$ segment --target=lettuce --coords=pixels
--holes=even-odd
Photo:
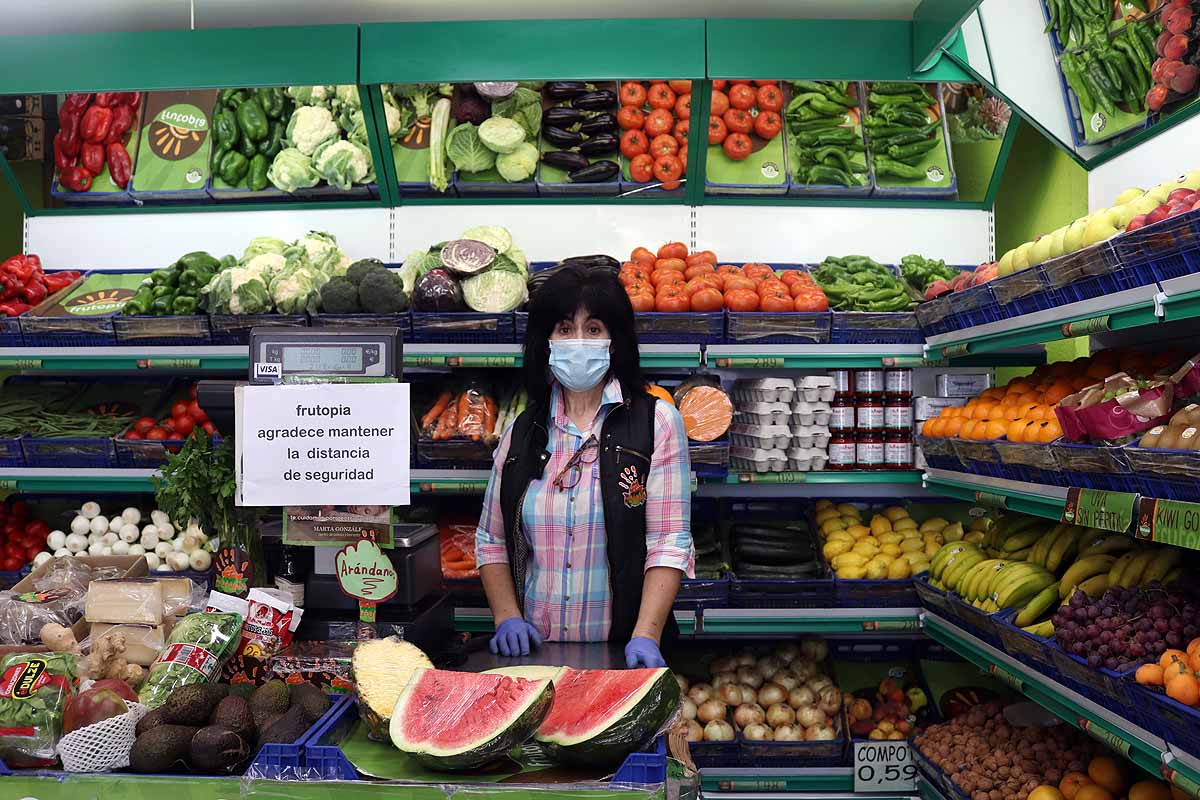
[[[483,144],[479,136],[477,126],[470,123],[457,125],[446,138],[446,153],[458,170],[466,172],[481,172],[494,167],[496,158],[495,153]]]
[[[497,157],[496,164],[497,169],[502,178],[509,182],[518,182],[530,179],[533,175],[539,159],[539,152],[536,146],[524,141],[511,152],[502,154]]]

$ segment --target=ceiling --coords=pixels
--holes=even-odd
[[[910,19],[920,0],[742,0],[735,4],[713,0],[659,0],[651,5],[642,0],[607,0],[603,5],[577,0],[510,0],[502,5],[490,0],[319,0],[45,0],[37,3],[19,2],[5,3],[3,35],[63,34],[171,29],[206,28],[400,21],[617,17],[730,17],[854,19]]]

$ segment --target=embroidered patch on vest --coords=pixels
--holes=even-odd
[[[626,507],[631,509],[642,506],[646,503],[647,497],[646,488],[643,481],[638,475],[637,469],[633,465],[625,467],[621,472],[618,483],[623,490],[623,500]]]

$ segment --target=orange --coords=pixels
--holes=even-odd
[[[1064,800],[1064,796],[1058,789],[1051,785],[1040,785],[1028,794],[1028,800]]]
[[[1067,772],[1061,780],[1059,784],[1059,789],[1067,800],[1074,800],[1079,790],[1083,787],[1092,784],[1091,780],[1086,774],[1079,772]]]
[[[974,429],[978,423],[978,421],[973,419],[966,419],[963,423],[958,433],[958,436],[963,439],[969,439],[973,438],[973,433]]]
[[[1198,649],[1200,649],[1200,638],[1196,638],[1187,644],[1186,652],[1190,655]]]
[[[1194,673],[1200,670],[1200,652],[1194,651],[1188,652],[1187,662],[1188,668]]]
[[[1011,442],[1024,442],[1024,430],[1030,425],[1030,420],[1019,418],[1010,422],[1006,429],[1006,433],[1007,439]]]
[[[988,420],[985,430],[985,439],[994,440],[1002,438],[1006,435],[1007,427],[1004,421],[997,420]]]
[[[1031,417],[1037,420],[1048,420],[1056,418],[1054,412],[1051,406],[1045,404],[1037,405],[1031,415]]]
[[[1135,674],[1135,679],[1139,684],[1146,685],[1154,685],[1161,686],[1163,683],[1163,671],[1162,667],[1154,663],[1144,664],[1138,668]]]
[[[1166,678],[1166,694],[1173,699],[1188,706],[1196,705],[1200,700],[1200,684],[1190,672]]]
[[[1062,436],[1063,432],[1060,425],[1056,419],[1045,421],[1039,431],[1038,440],[1041,443],[1049,443],[1054,441]]]
[[[1114,794],[1110,792],[1105,788],[1094,783],[1090,783],[1079,788],[1075,795],[1074,800],[1115,800]]]
[[[1085,375],[1076,375],[1070,379],[1071,385],[1075,392],[1099,382]]]
[[[1041,403],[1042,397],[1041,393],[1036,391],[1030,391],[1022,394],[1017,400],[1021,403],[1025,403],[1035,405]]]
[[[1023,441],[1026,443],[1039,443],[1041,432],[1046,423],[1034,420],[1030,420],[1029,424],[1024,431],[1024,436]]]
[[[959,435],[962,426],[966,420],[961,417],[954,417],[947,420],[944,428],[943,429],[943,436],[948,437],[954,437]]]
[[[1105,756],[1099,756],[1090,761],[1087,768],[1088,776],[1100,787],[1115,796],[1121,795],[1130,784],[1123,764],[1112,758]]]
[[[1177,649],[1167,649],[1162,655],[1159,660],[1159,665],[1165,670],[1172,662],[1176,661],[1187,662],[1187,653]]]
[[[934,438],[939,438],[943,436],[943,432],[946,420],[935,418],[926,421],[922,427],[922,434]]]
[[[1164,781],[1152,779],[1146,779],[1135,783],[1128,789],[1128,800],[1171,800],[1170,786]]]
[[[985,390],[979,395],[980,399],[992,401],[996,401],[1003,397],[1004,393],[1004,390],[998,387],[992,387]]]
[[[972,417],[977,420],[985,420],[990,418],[993,406],[992,402],[984,401],[980,401],[974,408],[972,412]]]
[[[1024,378],[1020,378],[1009,382],[1005,387],[1007,392],[1014,393],[1022,393],[1030,391],[1033,387],[1033,383],[1029,380]]]
[[[940,420],[937,418],[925,420],[922,424],[920,430],[921,435],[929,437],[933,437],[932,428],[932,424]]]
[[[1167,666],[1163,668],[1163,677],[1164,685],[1169,684],[1175,677],[1192,675],[1191,671],[1184,660],[1171,661]]]
[[[1021,417],[1029,419],[1032,421],[1034,420],[1033,413],[1037,407],[1038,403],[1026,403],[1022,402],[1017,405],[1021,412]]]
[[[1056,380],[1049,389],[1044,392],[1044,398],[1045,402],[1052,405],[1056,405],[1065,397],[1073,393],[1071,385],[1067,381]]]

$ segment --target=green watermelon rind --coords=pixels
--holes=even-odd
[[[405,747],[402,737],[398,736],[403,721],[394,714],[390,726],[391,740],[396,747],[409,755],[420,764],[434,771],[458,772],[477,769],[505,755],[531,738],[550,711],[554,696],[553,683],[547,679],[543,691],[531,700],[524,710],[511,723],[497,731],[491,736],[467,750],[448,755],[438,755],[420,751],[414,747],[410,749]],[[396,703],[398,709],[404,701],[407,689]],[[414,676],[414,686],[419,676]]]
[[[607,724],[600,721],[593,735],[585,737],[574,737],[570,743],[539,735],[535,737],[550,758],[557,762],[570,765],[617,764],[633,751],[647,744],[656,733],[675,715],[681,696],[679,684],[671,670],[665,667],[656,679],[648,684],[642,696],[629,708]]]

